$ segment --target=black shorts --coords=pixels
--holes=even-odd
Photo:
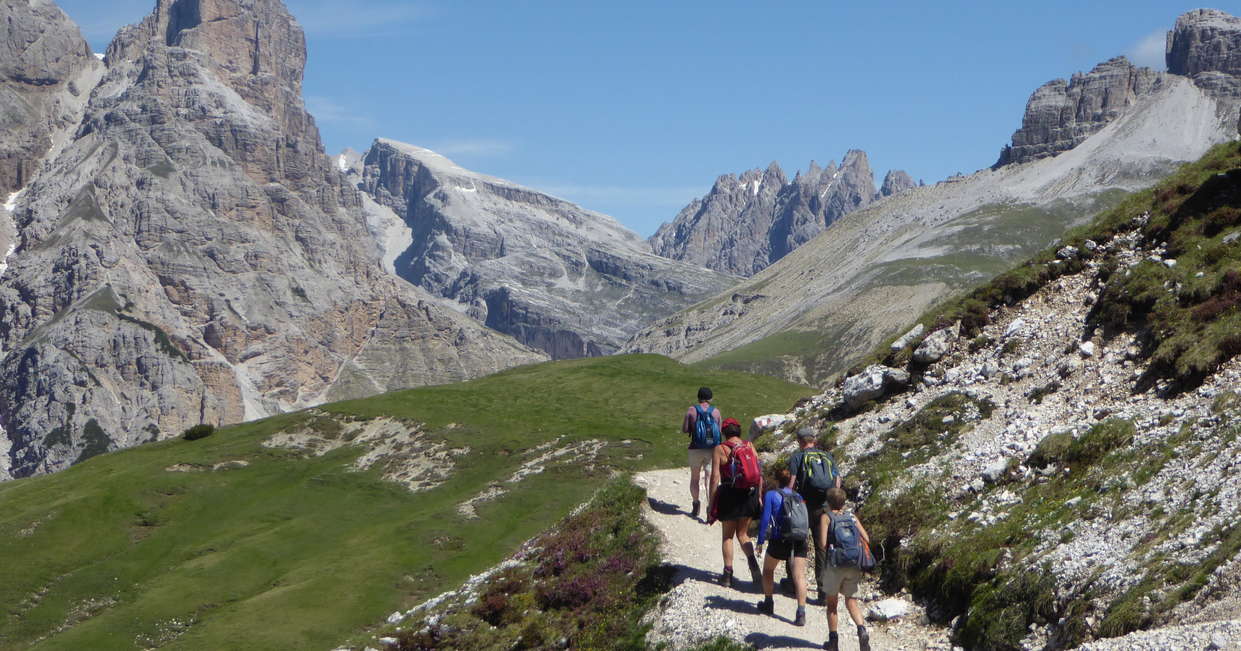
[[[807,540],[801,540],[787,541],[780,539],[773,539],[768,543],[767,555],[782,561],[789,560],[790,556],[804,559],[808,557],[808,551],[809,545]]]
[[[717,489],[716,497],[718,508],[718,521],[730,521],[745,518],[753,519],[762,513],[758,503],[758,489],[740,489],[724,485],[720,485]]]

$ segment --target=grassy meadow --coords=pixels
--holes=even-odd
[[[246,648],[251,649],[329,648],[384,620],[385,616],[447,589],[510,554],[522,542],[551,526],[605,483],[611,473],[683,464],[685,436],[677,433],[680,417],[701,384],[713,387],[723,414],[743,420],[788,408],[811,390],[768,377],[690,368],[663,357],[642,355],[575,360],[521,367],[467,383],[409,390],[319,408],[343,419],[390,417],[420,422],[430,439],[469,449],[446,482],[418,494],[350,466],[362,450],[349,445],[320,457],[260,445],[273,433],[310,428],[320,417],[298,412],[222,429],[196,442],[176,439],[95,457],[60,473],[0,485],[0,614],[0,649]],[[564,458],[517,483],[505,483],[536,445],[557,440],[556,446],[596,439],[597,462],[587,465]],[[509,491],[478,506],[479,519],[465,519],[456,507],[498,481]],[[212,466],[238,460],[249,465],[216,470]],[[200,469],[195,472],[170,472],[178,463]]]

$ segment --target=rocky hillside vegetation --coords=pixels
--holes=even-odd
[[[1062,243],[922,318],[915,329],[878,350],[867,364],[793,414],[774,435],[779,449],[800,426],[816,426],[833,445],[848,474],[847,487],[874,540],[883,590],[912,595],[934,622],[950,625],[955,643],[970,649],[1067,648],[1144,629],[1196,625],[1143,634],[1139,639],[1171,649],[1205,631],[1234,630],[1241,589],[1241,484],[1236,480],[1241,451],[1240,289],[1241,245],[1241,144],[1222,145],[1152,189],[1135,195],[1087,226],[1070,232]],[[1129,648],[1123,642],[1091,648]]]
[[[613,356],[522,367],[466,383],[411,389],[223,428],[196,440],[177,438],[91,458],[61,473],[0,483],[0,555],[23,562],[7,564],[0,590],[0,648],[325,648],[369,638],[394,612],[401,621],[410,609],[518,551],[524,542],[552,527],[618,473],[681,464],[686,452],[679,419],[698,385],[711,384],[725,413],[744,419],[787,408],[810,390],[769,378],[725,372],[705,374],[657,356]],[[600,527],[637,507],[633,489],[609,489],[608,512],[560,529],[560,557],[537,579],[513,573],[512,600],[497,597],[482,621],[511,621],[531,598],[550,612],[513,634],[557,640],[576,625],[578,605],[641,579],[653,553],[636,518],[616,522],[611,552],[583,566],[575,555],[584,537],[602,537]],[[627,617],[598,627],[599,638],[624,634]]]
[[[33,150],[23,141],[0,143],[0,188],[16,187],[0,215],[16,237],[0,269],[0,480],[54,471],[101,452],[174,436],[188,425],[233,423],[319,403],[412,386],[458,381],[547,357],[483,326],[382,270],[359,195],[325,156],[314,121],[305,111],[300,89],[306,56],[304,33],[279,0],[159,0],[147,19],[119,31],[102,64],[90,55],[76,28],[50,2],[5,2],[0,51],[25,53],[5,62],[0,102],[19,104],[29,113],[3,111],[4,120],[21,120],[19,131],[52,148]]]
[[[824,232],[742,284],[641,331],[622,350],[652,352],[714,367],[749,369],[819,385],[840,374],[880,342],[908,329],[916,316],[947,297],[977,285],[1051,244],[1070,227],[1085,224],[1125,196],[1169,175],[1181,163],[1199,159],[1211,146],[1237,137],[1240,78],[1232,60],[1241,48],[1241,21],[1222,12],[1202,10],[1179,17],[1169,38],[1169,73],[1146,72],[1121,59],[1111,60],[1069,81],[1054,82],[1033,94],[1007,164],[929,186],[910,189],[840,218]]]

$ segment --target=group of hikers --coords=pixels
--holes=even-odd
[[[734,418],[721,419],[720,410],[712,404],[713,394],[707,386],[698,390],[697,401],[686,413],[681,428],[689,437],[688,459],[690,468],[691,517],[698,518],[703,506],[700,482],[706,482],[706,524],[720,523],[722,528],[723,586],[734,586],[734,538],[745,556],[752,582],[761,584],[764,598],[756,605],[759,612],[774,616],[774,573],[783,561],[797,600],[794,625],[805,626],[807,594],[805,572],[812,545],[819,600],[826,608],[830,634],[823,647],[831,651],[839,649],[837,605],[841,596],[845,597],[846,608],[857,629],[859,649],[869,651],[869,637],[856,596],[863,569],[873,568],[868,535],[858,518],[844,511],[846,496],[838,469],[831,456],[817,446],[817,434],[809,427],[798,431],[799,449],[789,456],[786,467],[779,468],[765,481],[756,449],[743,438],[740,423]],[[757,545],[750,537],[751,522],[758,517]],[[767,549],[761,567],[759,561],[766,543]]]

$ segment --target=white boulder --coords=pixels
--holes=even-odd
[[[867,618],[873,621],[885,622],[905,616],[909,614],[911,610],[910,605],[906,602],[902,600],[894,598],[886,598],[878,601],[872,604],[868,610],[867,614]]]

